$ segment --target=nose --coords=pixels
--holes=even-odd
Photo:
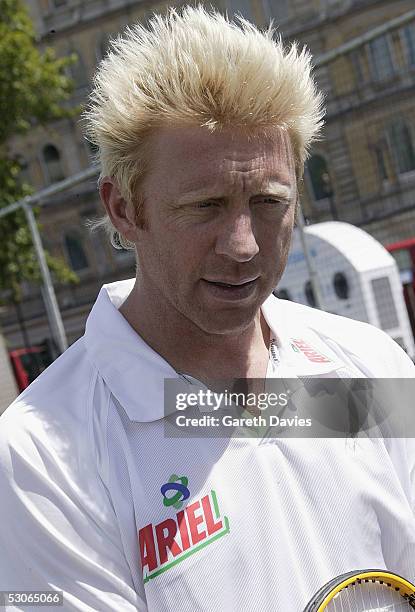
[[[259,251],[259,247],[254,232],[251,214],[247,212],[240,213],[225,220],[216,241],[216,254],[225,256],[237,262],[247,262],[254,258]]]

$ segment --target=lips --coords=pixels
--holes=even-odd
[[[216,280],[210,279],[202,279],[205,289],[210,297],[217,300],[236,301],[251,299],[257,292],[259,276],[252,278],[248,278],[235,280],[225,279]]]
[[[208,282],[219,286],[223,286],[231,288],[234,287],[240,287],[248,284],[255,281],[259,278],[257,275],[256,277],[246,278],[248,279],[236,280],[227,280],[219,279],[221,280],[206,279],[202,279]]]

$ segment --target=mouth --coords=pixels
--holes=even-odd
[[[210,294],[216,298],[228,300],[239,300],[247,298],[253,295],[257,287],[259,277],[246,279],[229,282],[222,280],[214,280],[202,279],[204,285]]]

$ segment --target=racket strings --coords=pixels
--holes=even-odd
[[[402,612],[414,610],[413,603],[413,597],[401,594],[400,589],[389,583],[380,580],[372,579],[363,580],[359,579],[357,581],[349,585],[340,591],[326,607],[327,612]]]

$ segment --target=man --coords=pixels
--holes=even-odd
[[[107,213],[104,222],[115,244],[136,248],[137,278],[103,287],[88,319],[85,334],[11,405],[0,421],[0,481],[1,501],[0,546],[0,588],[9,591],[63,591],[64,610],[239,611],[261,610],[299,612],[316,589],[336,575],[360,567],[386,567],[413,579],[415,574],[415,451],[408,441],[321,439],[248,438],[171,438],[164,436],[164,378],[186,380],[189,389],[220,379],[290,377],[414,377],[413,364],[390,338],[371,326],[279,300],[270,295],[286,265],[304,161],[311,142],[321,128],[321,100],[310,75],[310,56],[284,47],[246,22],[236,25],[199,7],[153,19],[149,32],[137,26],[115,42],[111,53],[99,68],[87,118],[88,135],[100,148],[101,167],[100,194]]]

